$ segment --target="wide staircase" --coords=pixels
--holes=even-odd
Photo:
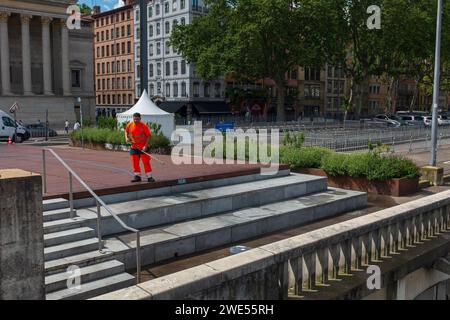
[[[213,181],[204,184],[182,185],[167,188],[157,196],[145,197],[127,200],[119,195],[115,203],[109,203],[107,207],[114,212],[124,224],[139,231],[139,251],[136,250],[138,240],[135,233],[128,232],[103,206],[74,208],[74,218],[70,218],[69,200],[57,199],[44,201],[45,280],[47,299],[86,299],[135,284],[137,279],[126,271],[135,271],[137,254],[142,266],[161,262],[166,260],[228,245],[322,219],[367,206],[367,197],[365,193],[332,188],[327,188],[326,178],[292,173],[282,169],[276,176],[269,176],[230,178]],[[74,266],[78,268],[81,286],[73,287],[73,273],[67,272]]]

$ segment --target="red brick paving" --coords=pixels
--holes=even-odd
[[[131,183],[131,165],[128,152],[97,151],[63,146],[65,147],[51,147],[95,192],[109,189],[110,193],[139,190],[151,187],[147,182],[137,185]],[[261,166],[248,164],[242,165],[205,165],[176,165],[172,163],[170,156],[157,155],[158,159],[163,160],[166,164],[162,165],[155,161],[152,162],[155,179],[159,182],[156,186],[161,186],[171,181],[183,178],[189,182],[213,178],[217,178],[221,176],[240,175],[249,170],[254,171]],[[0,169],[17,168],[42,174],[42,147],[21,145],[12,145],[0,144]],[[51,154],[47,152],[47,192],[44,197],[54,197],[68,192],[68,173],[65,169]],[[84,188],[74,179],[74,192],[85,192]]]

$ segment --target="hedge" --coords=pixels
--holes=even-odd
[[[318,147],[304,148],[295,148],[284,146],[280,148],[280,157],[281,163],[290,165],[291,169],[310,168],[320,168],[325,171],[328,175],[333,176],[365,177],[369,180],[382,180],[396,178],[411,178],[420,176],[419,168],[410,160],[396,156],[383,156],[376,152],[354,153],[349,154],[337,153],[327,149]]]
[[[125,145],[125,139],[124,132],[116,130],[107,129],[105,128],[101,129],[97,128],[84,128],[83,131],[84,140],[89,142],[98,143],[108,143],[116,145]],[[170,145],[170,141],[164,135],[160,134],[153,134],[149,145],[150,149],[162,147],[166,147]],[[71,133],[71,139],[77,141],[81,141],[81,130],[76,130]]]

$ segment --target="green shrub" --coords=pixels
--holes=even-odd
[[[373,158],[371,153],[366,152],[364,153],[357,153],[349,155],[346,155],[345,163],[347,174],[352,177],[366,177],[368,172],[370,171],[371,159]]]
[[[365,177],[369,180],[382,180],[396,178],[406,178],[418,177],[420,174],[418,167],[410,160],[395,156],[382,156],[376,153],[369,152],[365,153],[343,154],[334,153],[328,156],[323,159],[321,168],[328,174],[331,176]]]
[[[348,175],[348,159],[350,157],[346,154],[334,153],[332,153],[322,159],[322,162],[321,167],[328,175],[335,176],[339,176]]]
[[[116,145],[125,145],[125,137],[123,131],[114,130],[103,128],[105,129],[93,128],[86,128],[83,130],[84,142],[101,143],[108,143]],[[152,134],[152,137],[150,143],[150,148],[154,148],[165,147],[170,145],[170,140],[161,134],[156,135]],[[81,141],[81,130],[75,130],[70,135],[73,140],[77,141]]]
[[[118,124],[117,119],[110,117],[104,117],[102,116],[97,119],[97,124],[98,128],[103,129],[117,130],[118,126]]]
[[[405,177],[409,178],[418,177],[420,176],[420,172],[418,168],[415,163],[410,160],[395,156],[387,156],[385,157],[377,155],[372,155],[370,160],[369,169],[366,174],[366,177],[370,180],[380,180],[394,178],[401,178]]]
[[[159,135],[152,134],[152,135],[149,146],[151,149],[156,148],[162,147],[166,147],[170,145],[170,140],[162,134],[157,134]]]
[[[394,178],[412,177],[416,177],[420,176],[419,169],[412,161],[396,156],[381,156],[379,150],[383,148],[378,145],[372,151],[361,153],[357,153],[345,154],[333,152],[328,149],[319,147],[301,148],[297,148],[290,146],[281,146],[280,151],[280,162],[289,165],[291,169],[308,168],[322,168],[329,176],[338,176],[365,177],[369,180],[382,180]]]
[[[289,165],[291,169],[308,168],[320,168],[323,158],[331,154],[331,150],[324,148],[320,147],[316,147],[298,148],[286,146],[280,146],[280,162]]]
[[[290,146],[298,148],[301,148],[303,145],[305,140],[305,136],[304,133],[294,133],[286,132],[283,138],[282,144],[286,146]]]

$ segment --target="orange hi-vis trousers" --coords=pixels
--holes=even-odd
[[[151,160],[150,156],[147,155],[143,153],[139,154],[130,154],[130,156],[132,163],[133,167],[133,171],[136,175],[141,173],[140,163],[140,159],[142,159],[143,164],[145,173],[148,174],[152,172],[152,169],[150,161]]]

